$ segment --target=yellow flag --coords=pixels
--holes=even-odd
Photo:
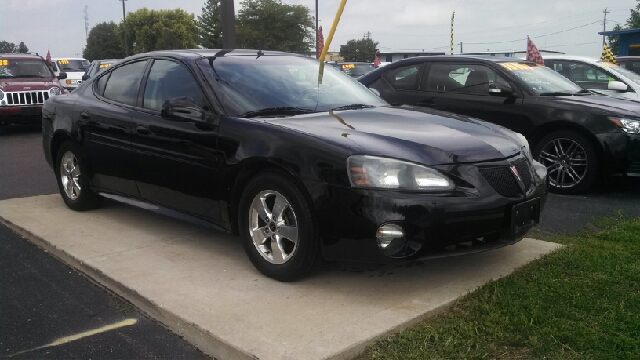
[[[611,50],[608,46],[606,43],[602,51],[601,59],[608,62],[615,64],[617,64],[617,62]]]

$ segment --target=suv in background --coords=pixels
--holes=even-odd
[[[42,106],[47,99],[65,92],[57,79],[65,79],[66,75],[63,71],[57,78],[41,56],[27,54],[0,54],[0,126],[12,124],[37,124],[41,123]]]
[[[634,100],[640,100],[640,75],[623,67],[602,60],[585,57],[558,55],[550,55],[544,57],[545,66],[549,67],[575,83],[584,89],[593,91],[601,94]]]
[[[369,72],[375,70],[375,66],[371,63],[363,62],[335,62],[330,64],[336,67],[351,77],[356,78],[368,73]]]
[[[52,64],[55,74],[63,72],[67,73],[67,77],[62,84],[67,90],[71,91],[78,87],[82,82],[82,77],[90,66],[90,62],[88,60],[81,58],[52,58]]]
[[[534,63],[507,57],[431,56],[405,59],[378,69],[358,79],[364,85],[378,91],[383,99],[394,105],[407,104],[425,108],[429,112],[438,110],[461,114],[498,124],[524,135],[531,146],[533,158],[547,166],[551,189],[559,193],[576,193],[588,190],[600,176],[615,174],[640,175],[640,103],[596,94],[583,89],[552,70]],[[451,155],[450,161],[455,161],[455,156]],[[450,141],[445,137],[441,141]]]
[[[634,72],[635,73],[640,75],[640,56],[619,56],[615,58],[618,63],[618,65],[626,69]]]

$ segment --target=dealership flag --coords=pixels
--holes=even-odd
[[[317,47],[317,58],[320,58],[324,48],[324,38],[322,30],[322,26],[320,26],[318,30]]]
[[[374,59],[374,60],[373,64],[376,68],[380,66],[380,61],[378,56],[376,55]]]
[[[615,64],[617,64],[617,62],[611,50],[606,43],[602,51],[601,59],[604,61],[609,62]]]
[[[529,61],[535,62],[537,64],[544,65],[544,61],[539,51],[533,42],[528,38],[527,39],[527,55],[526,60]]]
[[[50,67],[52,64],[51,55],[49,49],[46,56],[46,62]]]

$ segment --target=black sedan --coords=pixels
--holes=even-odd
[[[338,70],[302,56],[274,52],[195,50],[147,53],[128,58],[81,85],[74,93],[49,99],[43,109],[43,148],[47,160],[54,170],[64,202],[73,210],[86,210],[100,205],[103,194],[131,197],[191,214],[241,236],[250,261],[265,275],[283,281],[296,280],[316,270],[324,260],[349,260],[379,263],[408,260],[439,254],[438,250],[465,242],[463,249],[450,249],[449,255],[501,246],[520,240],[537,221],[546,200],[546,169],[533,160],[524,138],[506,129],[479,120],[415,108],[392,108],[365,87]]]
[[[393,104],[407,104],[448,111],[481,119],[501,125],[524,135],[531,145],[535,159],[547,166],[550,180],[550,189],[560,193],[576,193],[588,190],[598,179],[617,174],[640,176],[640,103],[597,95],[581,88],[550,69],[513,58],[454,56],[433,56],[406,59],[378,69],[358,79],[363,84],[378,91],[382,98]]]

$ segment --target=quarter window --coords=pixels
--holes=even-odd
[[[416,64],[393,69],[385,73],[385,78],[390,84],[390,85],[396,89],[407,90],[418,90],[420,78],[420,71],[424,64],[418,63],[420,64]]]
[[[135,106],[137,101],[137,96],[140,83],[148,61],[141,61],[126,65],[114,70],[109,77],[103,96],[109,99],[125,104]]]
[[[190,97],[202,106],[203,102],[203,97],[199,87],[189,72],[181,65],[171,61],[165,60],[156,60],[153,65],[149,74],[144,94],[144,103],[142,107],[160,111],[165,101],[169,99],[180,97]]]

